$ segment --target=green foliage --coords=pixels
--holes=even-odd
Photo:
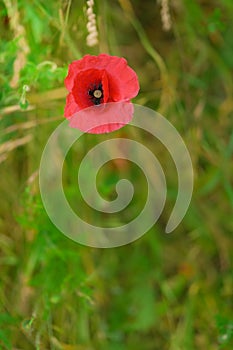
[[[9,42],[1,41],[0,44],[0,84],[1,88],[0,93],[0,106],[5,105],[6,105],[12,101],[12,97],[13,93],[10,87],[9,82],[13,72],[13,64],[17,54],[18,46],[18,39],[15,39]]]
[[[0,184],[0,272],[0,349],[47,350],[90,350],[94,349],[129,350],[207,350],[232,350],[233,336],[232,218],[233,197],[232,176],[233,135],[232,130],[232,105],[233,85],[231,73],[233,67],[232,24],[230,16],[233,10],[232,0],[214,1],[169,1],[173,24],[169,33],[162,30],[159,1],[96,1],[94,8],[98,18],[99,45],[90,48],[86,44],[87,28],[86,1],[4,0],[0,5],[0,121],[1,125],[0,146],[1,179]],[[113,135],[84,135],[67,155],[63,171],[64,191],[73,210],[89,221],[113,227],[129,221],[140,212],[147,194],[145,178],[140,170],[130,162],[106,164],[97,176],[97,186],[100,193],[107,201],[116,198],[116,183],[124,177],[136,184],[135,198],[122,214],[107,215],[95,212],[85,204],[77,187],[77,165],[89,150],[98,143],[112,137],[131,137],[144,143],[154,152],[165,169],[168,191],[166,206],[157,224],[144,236],[132,244],[114,249],[100,250],[79,245],[64,236],[49,219],[40,198],[37,173],[43,149],[50,135],[63,118],[65,99],[64,79],[67,73],[68,63],[87,54],[97,54],[102,52],[126,57],[139,76],[141,90],[135,102],[159,111],[170,120],[181,134],[191,154],[195,176],[195,184],[192,202],[185,218],[173,234],[165,236],[164,229],[177,193],[176,171],[171,159],[160,143],[150,139],[147,134],[133,134],[128,126]],[[86,167],[86,182],[90,182],[89,174],[92,169],[91,161]]]
[[[19,82],[22,87],[25,83],[32,89],[41,91],[45,91],[51,89],[56,86],[62,86],[64,79],[67,74],[67,67],[57,67],[56,63],[49,61],[42,61],[39,65],[32,62],[28,62],[22,70],[21,73],[21,78]]]
[[[16,322],[17,320],[13,317],[7,313],[1,313],[0,311],[0,344],[1,348],[10,349],[8,350],[12,349],[11,335],[12,327]]]
[[[220,348],[225,348],[228,346],[232,346],[233,344],[233,321],[219,315],[217,315],[216,319],[216,323],[218,328],[219,334],[219,338]]]

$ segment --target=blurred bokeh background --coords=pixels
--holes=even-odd
[[[0,190],[0,349],[29,350],[34,349],[75,350],[90,349],[131,350],[212,350],[233,348],[233,299],[232,244],[233,221],[232,217],[233,199],[232,177],[233,169],[233,84],[232,80],[233,60],[233,2],[229,0],[147,0],[96,0],[94,4],[83,1],[5,0],[0,2],[0,163],[1,167]],[[168,194],[165,208],[159,220],[147,234],[132,244],[114,249],[98,249],[82,246],[66,238],[49,220],[41,201],[38,183],[38,170],[43,149],[51,133],[63,120],[66,92],[63,82],[70,62],[87,54],[98,54],[102,52],[125,57],[138,75],[141,89],[134,102],[160,112],[176,127],[185,141],[191,155],[195,177],[194,194],[188,211],[182,222],[172,234],[165,234],[164,229],[175,202],[177,190],[177,174],[172,160],[162,144],[144,134],[140,134],[140,141],[152,149],[163,165],[168,185]],[[128,177],[142,191],[136,191],[130,214],[100,217],[82,201],[76,187],[76,165],[91,147],[101,141],[113,137],[139,137],[128,126],[110,135],[83,135],[79,141],[78,152],[69,152],[64,171],[64,187],[71,204],[82,217],[121,225],[132,213],[137,213],[144,198],[145,179],[136,166],[127,161],[107,163],[100,175],[98,183],[101,194],[109,200],[115,197],[115,183],[122,177]],[[96,16],[96,35],[88,38],[88,10]]]

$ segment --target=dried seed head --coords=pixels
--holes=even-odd
[[[96,22],[96,15],[93,8],[94,6],[94,0],[88,0],[87,3],[87,8],[86,12],[88,21],[87,24],[88,35],[86,39],[86,41],[87,45],[91,47],[96,45],[97,43],[98,45],[98,34]]]
[[[169,0],[161,0],[161,9],[160,13],[161,17],[162,25],[164,31],[169,31],[171,29],[172,25],[170,11]]]

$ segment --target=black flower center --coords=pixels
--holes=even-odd
[[[102,85],[100,82],[99,84],[91,86],[91,87],[88,91],[88,96],[89,94],[90,98],[93,103],[93,104],[97,105],[101,104],[101,103],[103,99],[103,92]]]

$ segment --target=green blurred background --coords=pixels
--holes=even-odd
[[[32,349],[77,350],[87,349],[134,350],[212,350],[233,348],[233,307],[232,240],[233,224],[232,213],[233,201],[232,172],[233,134],[232,130],[233,92],[232,72],[233,68],[233,0],[176,0],[164,1],[96,0],[93,10],[96,15],[99,43],[91,48],[87,44],[87,5],[85,1],[5,0],[0,2],[0,125],[0,162],[1,168],[0,191],[0,349],[28,350]],[[79,140],[78,152],[69,152],[64,173],[64,187],[70,202],[81,216],[94,222],[111,220],[108,216],[100,216],[83,203],[76,188],[76,165],[91,147],[101,141],[115,136],[134,137],[152,149],[164,167],[168,186],[167,202],[160,219],[148,233],[132,244],[114,249],[96,249],[82,246],[70,240],[57,230],[48,218],[41,201],[38,184],[38,169],[43,149],[50,134],[63,119],[66,92],[63,82],[70,62],[87,54],[98,54],[102,52],[125,57],[139,76],[141,90],[134,102],[160,112],[176,127],[185,141],[191,155],[195,177],[193,198],[187,214],[175,232],[168,235],[163,232],[175,202],[177,190],[177,175],[172,159],[160,143],[144,134],[138,136],[128,126],[110,135],[85,135]],[[98,183],[101,194],[109,200],[115,197],[115,183],[123,176],[135,181],[136,187],[144,189],[145,179],[134,164],[122,161],[109,164],[102,170]],[[132,213],[137,213],[145,196],[143,190],[135,194],[130,213],[113,217],[114,225],[122,224]],[[25,91],[25,85],[29,86],[30,91]]]

